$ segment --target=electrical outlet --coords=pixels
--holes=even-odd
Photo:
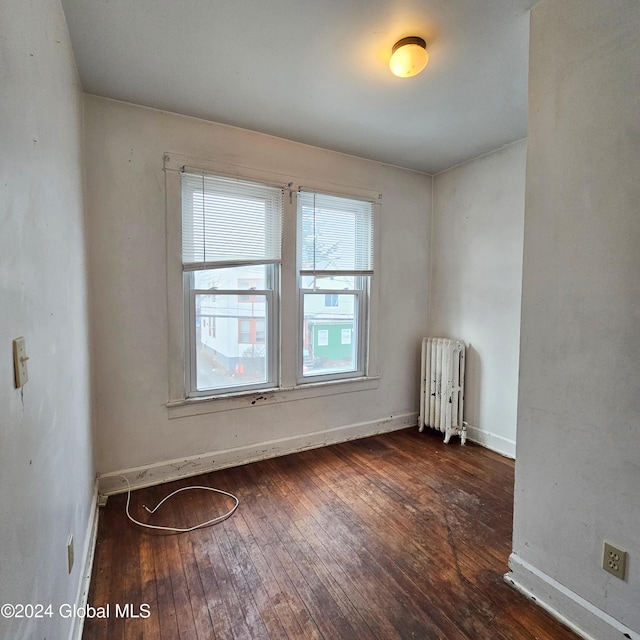
[[[624,580],[626,576],[627,552],[616,547],[605,541],[604,543],[603,562],[603,569],[608,572],[617,577]]]
[[[70,535],[68,539],[67,548],[68,571],[69,575],[72,571],[74,561],[74,550],[73,535]]]

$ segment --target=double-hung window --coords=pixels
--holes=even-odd
[[[373,273],[374,207],[372,202],[317,192],[301,190],[298,194],[298,258],[300,354],[298,364],[298,381],[303,382],[359,377],[366,375],[370,286]]]
[[[222,410],[243,400],[229,396],[280,389],[295,393],[269,395],[276,401],[335,393],[335,382],[349,383],[349,388],[373,388],[377,383],[377,286],[374,277],[374,226],[382,196],[356,185],[343,194],[324,192],[318,183],[312,190],[301,186],[304,179],[253,169],[231,176],[237,167],[166,154],[169,341],[169,402],[210,410]],[[189,400],[228,397],[224,402],[191,404]]]
[[[222,394],[277,386],[278,379],[279,335],[278,309],[283,209],[283,188],[230,177],[182,170],[182,261],[185,304],[186,349],[185,384],[188,397]]]

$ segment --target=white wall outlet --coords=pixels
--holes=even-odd
[[[29,359],[26,353],[25,337],[21,337],[14,340],[13,341],[14,366],[15,376],[15,384],[16,388],[21,388],[28,380],[27,360]]]
[[[71,574],[74,562],[74,550],[73,535],[70,535],[68,539],[67,548],[68,572],[70,574]]]
[[[612,545],[606,541],[604,542],[603,561],[603,569],[608,572],[617,577],[624,580],[626,576],[627,552]]]

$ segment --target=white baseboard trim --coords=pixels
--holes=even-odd
[[[532,600],[555,618],[586,640],[640,640],[640,634],[632,630],[521,558],[513,552],[509,559],[510,573],[505,574],[504,578],[506,582]]]
[[[473,425],[467,424],[467,435],[468,439],[504,456],[515,459],[516,455],[516,445],[515,441],[479,428]]]
[[[98,484],[96,482],[91,504],[91,516],[87,528],[85,538],[85,544],[82,553],[82,561],[81,572],[75,602],[78,608],[84,608],[87,603],[93,564],[97,539],[99,512],[98,503]],[[84,621],[84,616],[73,616],[69,640],[81,640],[83,631]]]
[[[129,481],[131,489],[137,489],[230,467],[324,446],[402,429],[417,424],[417,412],[404,414],[367,422],[353,424],[316,432],[267,441],[241,447],[217,451],[185,458],[181,458],[100,475],[98,479],[98,491],[101,496],[113,495],[127,490],[127,485],[121,476],[125,476]]]

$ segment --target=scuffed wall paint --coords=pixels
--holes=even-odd
[[[576,611],[561,611],[594,637],[623,637],[618,631],[594,629],[600,611],[640,634],[640,490],[640,375],[640,267],[639,166],[640,152],[640,84],[637,77],[640,64],[640,4],[634,1],[546,0],[535,7],[531,19],[530,97],[524,245],[524,264],[514,526],[512,567],[530,568],[521,571],[525,585],[542,601],[559,597],[559,586],[581,599]],[[627,580],[616,579],[601,568],[604,539],[627,550],[631,559]]]
[[[417,413],[420,340],[427,330],[428,272],[431,184],[430,176],[227,126],[94,97],[85,96],[88,227],[91,276],[96,402],[97,467],[101,474],[221,451],[242,449],[259,451],[262,443],[298,438],[356,424],[373,425],[392,416]],[[186,415],[168,408],[168,346],[165,201],[163,162],[165,152],[286,175],[311,178],[326,183],[374,191],[383,195],[378,266],[376,270],[381,304],[377,308],[379,381],[376,387],[321,397],[238,405],[227,411]],[[295,345],[286,337],[284,357],[292,357]]]
[[[94,484],[90,414],[88,316],[82,182],[82,99],[62,10],[58,2],[9,0],[0,4],[0,141],[0,365],[0,603],[52,605],[52,615],[39,618],[0,618],[0,637],[16,639],[67,638],[75,621],[59,616],[59,605],[76,603],[90,532]],[[21,336],[26,340],[29,380],[20,391],[13,387],[12,339]],[[72,573],[67,575],[67,536],[74,537],[75,561]]]
[[[518,378],[526,158],[527,141],[521,141],[437,175],[434,179],[434,220],[432,238],[431,330],[433,334],[460,338],[468,344],[466,363],[465,419],[469,424],[469,437],[507,455],[515,456]]]

